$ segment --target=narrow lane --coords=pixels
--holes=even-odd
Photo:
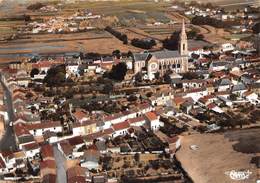
[[[59,151],[57,145],[53,145],[54,156],[55,158],[57,169],[57,176],[56,183],[67,183],[66,172],[66,166],[65,164],[66,160],[62,153]]]
[[[7,108],[8,116],[9,119],[6,122],[5,134],[4,135],[0,142],[0,150],[3,151],[7,151],[12,150],[10,151],[16,150],[16,145],[15,138],[13,130],[13,128],[8,124],[15,119],[15,117],[12,100],[12,96],[10,91],[3,81],[2,75],[0,72],[0,82],[3,88],[5,96],[5,104]]]

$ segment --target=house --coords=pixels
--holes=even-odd
[[[88,120],[80,123],[79,122],[73,123],[72,127],[73,135],[76,136],[85,135],[97,132],[97,124],[98,122],[94,120]]]
[[[188,97],[186,101],[185,99],[185,102],[180,105],[180,109],[187,114],[188,114],[191,109],[192,109],[195,102],[194,102],[192,98],[189,97],[189,99]]]
[[[8,168],[7,169],[4,161],[1,155],[0,157],[0,175],[4,174],[9,173]]]
[[[244,98],[250,102],[251,103],[255,105],[260,103],[260,99],[259,99],[257,94],[255,92],[251,91],[246,91],[248,92],[245,92],[242,94],[243,98]]]
[[[46,174],[48,175],[44,175],[42,178],[42,183],[56,183],[56,178],[57,180],[56,175],[52,174]]]
[[[142,116],[134,118],[132,118],[127,120],[131,127],[132,126],[143,126],[145,123],[145,118]]]
[[[113,124],[112,127],[114,131],[112,135],[112,137],[116,137],[121,135],[123,136],[127,134],[128,132],[129,127],[130,129],[130,125],[128,121],[126,119],[126,121],[119,123]]]
[[[222,79],[216,82],[216,90],[219,91],[226,91],[231,89],[232,83],[230,79],[228,78],[222,78]]]
[[[104,154],[108,152],[107,145],[107,143],[105,141],[99,140],[95,142],[95,145],[98,151],[102,154]]]
[[[10,172],[11,172],[15,171],[16,167],[16,160],[13,152],[9,152],[5,151],[0,153],[0,157],[3,161],[7,171]]]
[[[35,136],[41,136],[47,131],[53,132],[56,133],[61,133],[63,130],[63,128],[60,122],[61,121],[49,121],[47,122],[35,123],[27,124],[26,126],[30,133]]]
[[[68,138],[67,140],[69,144],[73,147],[73,151],[78,151],[81,147],[85,145],[85,143],[82,137],[80,136],[75,136],[77,137]]]
[[[128,116],[121,113],[114,113],[116,114],[112,114],[103,118],[104,123],[104,127],[105,129],[110,128],[112,124],[120,123],[121,122],[127,120],[128,117],[126,117]]]
[[[15,126],[13,126],[16,142],[17,143],[20,150],[21,150],[23,145],[29,144],[31,143],[35,143],[34,137],[31,134],[28,129],[27,129],[25,124],[19,122],[19,123],[13,125]]]
[[[227,106],[231,107],[233,105],[232,101],[225,97],[221,96],[217,96],[217,98],[221,101]]]
[[[47,145],[42,145],[41,148],[41,156],[43,160],[55,160],[54,155],[53,149],[51,145],[49,144],[45,144]]]
[[[73,154],[73,148],[69,143],[69,142],[65,140],[63,141],[62,141],[58,143],[58,147],[59,151],[63,154],[66,159],[72,159],[73,157],[72,152]]]
[[[230,43],[224,43],[226,44],[222,44],[221,47],[221,51],[225,52],[229,52],[234,50],[236,48]]]
[[[37,144],[39,143],[33,142],[31,143],[30,143],[22,145],[22,149],[25,153],[27,158],[28,157],[30,159],[32,159],[36,157],[36,156],[39,157],[40,153],[40,146]]]
[[[241,82],[237,83],[237,84],[232,86],[231,91],[232,93],[238,95],[238,96],[242,96],[243,93],[247,91],[247,89],[245,85],[246,84],[244,84]]]
[[[190,97],[192,98],[194,102],[196,102],[202,97],[208,95],[208,92],[206,88],[204,87],[200,88],[191,88],[193,89],[186,90],[184,94],[186,98]]]
[[[72,112],[72,116],[75,121],[75,122],[79,123],[83,123],[84,121],[89,120],[89,118],[85,112],[79,109],[77,109],[73,114]]]
[[[89,170],[95,169],[95,170],[99,168],[99,163],[100,155],[99,150],[98,152],[96,148],[90,148],[85,151],[82,159],[83,161],[80,165],[80,166],[88,169]]]
[[[208,110],[211,110],[217,113],[223,113],[224,111],[219,107],[213,103],[208,104],[206,107]]]
[[[191,80],[183,80],[181,81],[183,88],[199,88],[203,86],[206,81],[207,80],[199,79],[193,79]]]
[[[82,167],[78,166],[76,166],[68,168],[66,172],[67,176],[67,183],[85,183],[86,181],[86,169]]]
[[[57,172],[56,164],[55,160],[42,160],[44,161],[40,162],[40,174],[42,178],[48,175],[52,175],[56,176]]]
[[[156,95],[149,98],[151,99],[149,99],[151,103],[153,106],[162,105],[166,105],[166,103],[172,99],[173,99],[173,96],[171,92],[166,91],[164,92],[159,92],[155,94]]]
[[[211,62],[211,63],[209,67],[209,71],[213,72],[217,71],[221,71],[229,69],[228,68],[229,62],[225,61],[215,61]]]
[[[183,103],[187,100],[183,97],[174,97],[173,101],[173,105],[177,108],[179,109],[182,103]]]
[[[69,63],[71,64],[67,64],[66,67],[66,74],[71,75],[69,74],[74,74],[72,75],[78,76],[79,74],[79,64],[77,63]]]
[[[164,126],[162,125],[164,124],[159,121],[159,116],[154,112],[148,112],[144,114],[144,115],[146,122],[147,126],[151,129],[149,130],[155,131],[159,130],[160,126]]]

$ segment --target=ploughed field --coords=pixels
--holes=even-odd
[[[246,183],[256,182],[257,178],[259,178],[258,170],[255,163],[253,163],[255,158],[260,155],[260,127],[255,128],[229,131],[223,133],[203,134],[195,134],[182,137],[181,142],[182,146],[177,153],[176,158],[180,161],[182,165],[185,170],[193,180],[195,182],[205,183],[209,182],[216,183],[221,182],[230,183],[236,181],[231,179],[227,172],[234,170],[237,171],[245,171],[249,170],[252,174],[251,173],[248,179],[242,181]],[[195,145],[199,148],[196,150],[192,150],[190,145]]]

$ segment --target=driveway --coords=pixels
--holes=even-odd
[[[9,126],[10,121],[13,121],[15,118],[14,110],[13,108],[12,97],[11,93],[8,88],[2,80],[2,76],[0,72],[0,84],[2,85],[5,95],[5,106],[6,104],[9,119],[7,120],[5,124],[6,126],[5,133],[3,136],[3,137],[0,142],[0,150],[3,151],[16,150],[16,143],[14,134],[13,129],[13,128]]]
[[[57,169],[57,176],[56,183],[67,183],[66,172],[66,164],[65,166],[66,161],[65,157],[63,155],[58,149],[57,145],[53,145],[54,156],[55,158]]]

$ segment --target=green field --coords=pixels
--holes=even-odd
[[[137,23],[141,23],[162,22],[166,23],[170,21],[168,17],[165,14],[166,9],[171,6],[171,3],[163,2],[159,2],[157,3],[149,1],[143,1],[136,0],[132,1],[128,1],[106,2],[81,2],[78,4],[72,4],[64,5],[63,10],[64,13],[74,12],[76,8],[77,9],[87,9],[94,12],[95,13],[100,14],[106,16],[116,16],[119,20],[122,25],[127,25],[129,24],[133,21]]]
[[[19,26],[23,25],[23,21],[0,21],[0,38],[11,36],[11,35],[16,33],[16,28]]]

